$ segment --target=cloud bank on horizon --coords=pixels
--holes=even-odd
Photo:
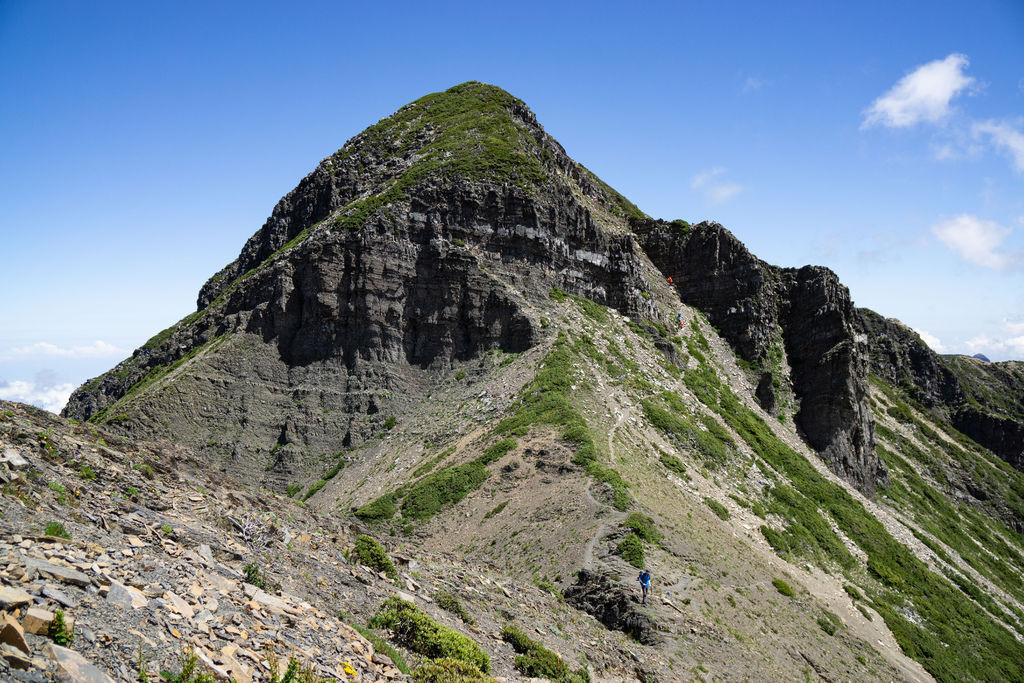
[[[105,369],[112,359],[124,357],[126,353],[123,349],[102,340],[96,340],[90,344],[70,346],[63,346],[43,341],[8,349],[0,352],[0,371],[10,377],[14,375],[19,378],[9,380],[0,378],[0,399],[28,404],[56,413],[60,412],[77,385],[64,379],[63,374],[51,368],[61,365],[72,367],[71,376],[79,376],[83,373],[92,374]],[[27,375],[33,379],[24,379]]]
[[[57,414],[63,409],[76,386],[71,383],[56,383],[56,373],[50,370],[43,370],[36,373],[32,381],[16,381],[8,382],[0,379],[0,399],[32,405]]]

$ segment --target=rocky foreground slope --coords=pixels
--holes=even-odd
[[[526,106],[497,87],[469,83],[419,99],[350,140],[281,200],[240,254],[199,292],[198,310],[80,389],[58,422],[12,407],[7,438],[31,467],[7,476],[5,524],[23,538],[11,547],[10,577],[23,571],[39,604],[55,608],[23,558],[47,551],[34,540],[48,515],[70,526],[72,539],[110,538],[111,575],[94,576],[101,552],[64,555],[90,579],[82,624],[116,583],[141,590],[153,652],[167,653],[179,597],[203,620],[189,635],[177,628],[200,656],[223,668],[226,654],[265,676],[259,657],[265,629],[323,675],[364,679],[396,674],[380,656],[365,669],[345,658],[368,647],[341,622],[360,627],[411,661],[410,674],[429,681],[431,667],[470,667],[469,679],[541,675],[552,680],[1014,680],[1024,668],[1024,475],[1016,468],[1015,429],[1024,423],[1019,366],[934,356],[913,333],[854,304],[827,268],[780,269],[760,261],[720,224],[654,221],[572,159],[546,134]],[[424,614],[463,633],[444,637],[459,664],[415,642]],[[87,452],[109,482],[81,500],[80,520],[59,488],[94,487],[73,459]],[[119,531],[109,523],[113,509],[159,524],[160,532]],[[196,569],[235,584],[155,577],[160,566]],[[635,584],[638,566],[656,575],[655,600],[640,606]],[[162,484],[149,484],[175,506],[164,510],[136,484],[141,471]],[[399,562],[393,571],[357,535],[381,540]],[[256,592],[244,573],[267,572],[282,590]],[[317,637],[298,623],[310,614],[335,637]],[[135,535],[154,569],[133,566]],[[162,535],[166,524],[186,529],[178,540]],[[277,530],[253,546],[253,529]],[[465,621],[439,606],[464,606]]]

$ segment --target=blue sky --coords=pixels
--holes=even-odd
[[[471,79],[497,84],[525,101],[569,153],[655,217],[719,220],[766,261],[785,266],[824,264],[837,272],[856,302],[919,329],[939,352],[986,353],[991,359],[1024,358],[1024,10],[1022,2],[560,3],[388,3],[376,8],[338,3],[92,3],[0,1],[0,201],[0,396],[58,410],[72,387],[109,368],[156,332],[194,310],[196,294],[206,278],[233,259],[282,195],[347,139],[414,98]]]

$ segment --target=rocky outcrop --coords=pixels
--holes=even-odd
[[[925,407],[938,412],[958,430],[1018,469],[1024,470],[1024,364],[1014,361],[998,363],[960,355],[941,356],[930,349],[916,333],[897,320],[884,318],[871,310],[860,308],[855,311],[855,325],[868,339],[871,371],[891,385],[901,389]]]
[[[806,266],[800,269],[781,271],[785,293],[782,326],[794,389],[800,399],[800,409],[795,417],[797,425],[809,444],[818,451],[834,472],[855,484],[861,491],[872,494],[876,484],[886,482],[885,466],[875,452],[873,421],[869,404],[867,350],[866,339],[853,329],[852,307],[847,289],[832,271],[821,267]]]
[[[772,388],[776,374],[783,371],[777,359],[784,353],[791,369],[792,390],[800,402],[795,421],[807,441],[833,470],[869,495],[886,476],[884,465],[874,451],[873,425],[868,402],[866,347],[863,336],[856,333],[848,290],[825,268],[778,269],[756,258],[727,230],[714,222],[690,226],[680,221],[635,220],[633,226],[650,258],[671,280],[685,302],[700,308],[740,356],[762,370],[756,394],[763,408],[774,409],[777,399]]]
[[[515,354],[531,348],[541,338],[537,306],[555,286],[642,319],[655,317],[654,303],[645,298],[644,258],[620,215],[632,206],[568,157],[519,101],[491,86],[467,84],[411,104],[355,138],[322,163],[276,206],[270,219],[245,245],[237,259],[203,285],[196,313],[157,336],[112,371],[75,391],[63,415],[106,422],[136,436],[166,436],[197,448],[237,476],[269,470],[271,478],[287,481],[300,453],[331,453],[377,434],[398,401],[422,401],[434,374],[497,349]],[[496,128],[506,137],[480,146],[464,128],[470,114],[482,132]]]
[[[971,406],[964,406],[952,413],[952,423],[958,430],[984,446],[1017,469],[1024,472],[1024,422],[996,414]]]
[[[933,352],[915,332],[896,319],[885,318],[867,308],[856,308],[854,318],[854,323],[859,332],[867,336],[871,371],[892,386],[906,388],[916,400],[928,407],[959,404],[965,397],[953,373],[943,363],[940,356]]]
[[[660,221],[643,220],[634,222],[633,226],[646,253],[666,277],[671,277],[684,302],[700,309],[745,360],[760,364],[766,363],[772,346],[778,339],[778,293],[777,270],[753,256],[734,235],[717,223],[703,223],[691,227],[681,221],[667,223]]]
[[[567,603],[593,616],[608,628],[625,633],[644,645],[652,645],[658,643],[657,624],[641,610],[633,597],[607,575],[582,569],[578,572],[576,584],[565,589],[563,593]]]

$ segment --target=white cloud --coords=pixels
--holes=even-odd
[[[38,374],[35,382],[24,381],[0,382],[0,398],[36,406],[57,414],[66,404],[76,385],[68,383],[58,384],[53,382],[53,372],[44,371]]]
[[[1000,334],[993,337],[986,334],[981,334],[963,343],[971,354],[980,353],[990,357],[998,357],[1024,359],[1024,321],[1016,321],[1004,320]]]
[[[765,86],[770,84],[770,81],[758,78],[749,75],[746,79],[742,89],[743,92],[749,92],[758,90]]]
[[[946,348],[938,338],[924,330],[915,328],[914,330],[928,346],[934,351],[938,353],[946,353]]]
[[[720,176],[726,173],[726,168],[716,167],[697,174],[691,180],[691,189],[701,192],[712,204],[719,204],[737,195],[742,191],[743,187],[738,184],[719,180]]]
[[[1008,122],[1002,121],[986,120],[988,121],[975,122],[972,126],[972,132],[976,137],[987,135],[994,146],[1008,153],[1012,159],[1015,169],[1019,172],[1024,173],[1024,134]]]
[[[1,357],[10,358],[32,356],[45,356],[69,358],[89,358],[106,357],[123,355],[125,352],[121,349],[98,339],[90,345],[65,348],[46,342],[39,342],[26,346],[12,349]]]
[[[955,53],[943,59],[924,64],[902,78],[887,92],[875,100],[866,111],[862,129],[878,124],[890,127],[908,127],[922,121],[934,123],[940,121],[950,115],[950,101],[976,81],[964,73],[969,63],[966,55]]]
[[[1009,253],[1000,247],[1012,230],[997,223],[966,214],[955,217],[932,226],[932,232],[939,240],[965,260],[973,264],[999,271],[1007,271],[1013,269],[1021,260],[1021,252]]]

